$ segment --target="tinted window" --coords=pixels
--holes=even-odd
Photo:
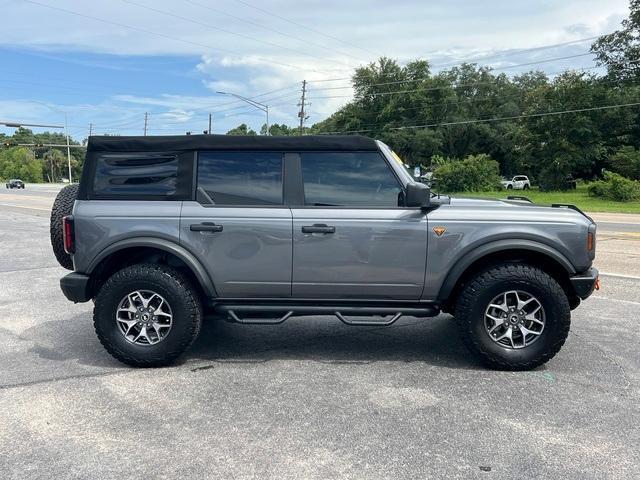
[[[98,157],[96,163],[96,171],[94,183],[94,193],[100,195],[118,195],[122,194],[160,196],[168,196],[176,194],[178,171],[178,159],[176,155],[122,153],[124,154],[106,154]]]
[[[306,205],[327,206],[373,206],[394,207],[399,205],[402,191],[398,181],[381,155],[375,152],[359,152],[321,153],[302,153],[302,171],[304,184],[305,200]]]
[[[200,152],[198,160],[198,189],[203,189],[216,205],[258,205],[281,204],[283,199],[282,186],[282,153],[274,152]]]

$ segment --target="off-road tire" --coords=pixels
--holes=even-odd
[[[136,367],[161,367],[173,363],[196,339],[200,330],[203,315],[201,301],[195,289],[186,276],[170,266],[154,264],[137,264],[123,269],[115,273],[104,283],[95,299],[94,312],[94,328],[101,343],[112,356],[125,364]],[[115,317],[119,302],[129,293],[136,290],[150,290],[159,294],[167,300],[173,314],[173,323],[170,331],[162,341],[152,345],[139,345],[129,342],[118,328]]]
[[[491,368],[502,370],[529,370],[544,364],[557,354],[567,338],[570,328],[570,306],[565,292],[556,280],[542,270],[527,264],[505,264],[482,271],[466,282],[455,306],[455,316],[463,342],[470,351],[478,357],[481,362]],[[495,296],[506,290],[522,290],[535,296],[541,303],[545,312],[546,322],[543,332],[535,342],[521,349],[511,349],[502,346],[491,339],[485,329],[484,322],[485,309]]]
[[[72,184],[62,188],[56,197],[52,209],[50,219],[50,238],[53,251],[56,258],[59,264],[66,269],[73,270],[73,263],[70,255],[65,252],[64,247],[62,220],[65,216],[71,215],[74,203],[77,197],[78,189],[78,184]]]

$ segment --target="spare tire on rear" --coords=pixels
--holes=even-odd
[[[50,220],[50,235],[51,243],[55,257],[61,266],[69,270],[73,270],[73,263],[70,255],[65,252],[64,247],[62,218],[66,216],[71,215],[78,191],[78,184],[71,184],[62,188],[56,197],[52,208]]]

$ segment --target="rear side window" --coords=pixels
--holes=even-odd
[[[177,193],[178,183],[178,156],[174,154],[152,154],[119,153],[100,155],[97,159],[93,189],[93,193],[98,196],[172,197]]]
[[[283,203],[283,154],[279,152],[248,151],[244,152],[209,152],[199,152],[198,161],[197,183],[199,192],[204,191],[215,205],[233,205],[237,206],[254,205],[279,205]]]
[[[403,191],[397,179],[382,156],[376,152],[310,152],[302,154],[301,158],[305,200],[305,205],[320,206],[353,206],[376,207],[396,207],[402,205]]]

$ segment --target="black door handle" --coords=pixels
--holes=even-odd
[[[190,224],[190,231],[207,232],[219,232],[223,231],[223,225],[217,225],[212,222],[203,222],[199,224]]]
[[[303,233],[314,233],[333,234],[336,230],[334,226],[329,226],[325,224],[315,224],[311,226],[303,226],[301,229]]]

